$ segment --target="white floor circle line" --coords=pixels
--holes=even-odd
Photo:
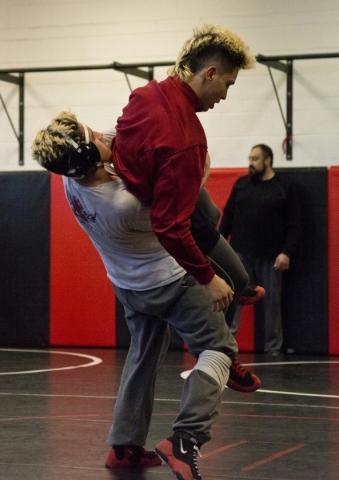
[[[339,360],[308,360],[304,360],[302,361],[277,361],[261,363],[243,363],[240,365],[245,366],[265,366],[284,365],[293,365],[314,364],[338,364]]]
[[[29,374],[45,372],[65,370],[69,370],[73,369],[89,367],[97,365],[103,362],[101,358],[90,355],[77,353],[57,351],[51,350],[42,350],[20,349],[4,348],[0,348],[0,351],[9,352],[30,353],[53,354],[75,356],[84,358],[92,360],[90,362],[85,364],[77,365],[72,365],[64,367],[52,368],[46,369],[30,370],[14,372],[0,372],[0,375],[12,375]]]
[[[314,360],[306,361],[308,360],[304,361],[295,361],[279,362],[273,361],[275,362],[253,363],[243,363],[240,365],[245,366],[267,366],[288,365],[293,365],[314,364],[339,364],[339,360],[330,360],[318,361]],[[181,378],[186,379],[190,373],[191,373],[192,369],[191,370],[187,370],[180,373]]]
[[[294,392],[282,391],[259,389],[256,391],[259,393],[267,393],[274,394],[287,395],[302,396],[313,397],[328,398],[339,399],[339,395],[318,394],[310,393]]]
[[[312,360],[308,361],[299,361],[277,362],[257,363],[253,363],[241,364],[244,366],[266,366],[289,365],[315,364],[339,364],[339,360],[337,361],[333,360],[325,361],[315,361]],[[305,396],[312,397],[329,398],[333,398],[337,399],[339,396],[335,395],[331,395],[311,393],[294,392],[286,391],[278,391],[272,390],[258,389],[257,392],[260,393],[265,393],[285,395]],[[180,377],[186,379],[193,370],[188,370],[181,372]]]

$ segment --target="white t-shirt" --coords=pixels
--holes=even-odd
[[[182,277],[186,273],[160,244],[152,229],[149,216],[149,208],[143,204],[127,191],[124,182],[116,176],[116,180],[93,187],[81,186],[73,178],[63,177],[66,196],[73,212],[79,224],[89,236],[100,255],[106,268],[108,277],[114,284],[121,288],[142,291],[168,284]]]

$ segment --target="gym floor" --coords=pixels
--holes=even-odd
[[[112,471],[103,467],[109,448],[105,442],[111,424],[113,408],[126,351],[113,349],[57,348],[42,350],[0,348],[0,478],[4,480],[169,480],[176,478],[165,465],[146,469]],[[222,398],[223,402],[221,415],[214,424],[212,440],[201,448],[203,456],[198,463],[203,480],[339,480],[339,357],[322,357],[282,356],[273,360],[263,355],[240,354],[238,358],[262,379],[262,388],[255,393],[241,394],[225,388]],[[150,448],[171,433],[171,425],[178,412],[183,380],[179,374],[193,367],[194,361],[187,352],[169,351],[158,377],[153,419],[146,447]]]

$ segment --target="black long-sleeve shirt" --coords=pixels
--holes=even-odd
[[[222,235],[226,238],[230,235],[230,244],[236,252],[249,255],[255,258],[274,259],[281,253],[291,256],[295,253],[300,238],[300,209],[296,190],[294,185],[287,179],[277,173],[271,180],[253,182],[249,175],[241,177],[235,182],[230,196],[225,206],[219,228]]]

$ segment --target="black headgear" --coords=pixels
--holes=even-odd
[[[86,125],[83,125],[85,136],[85,141],[78,144],[67,134],[61,130],[57,130],[71,145],[73,148],[70,152],[66,154],[56,162],[54,162],[48,166],[48,170],[54,173],[60,174],[68,177],[83,178],[88,173],[89,169],[97,164],[100,160],[100,153],[96,145],[89,140],[89,133]]]

